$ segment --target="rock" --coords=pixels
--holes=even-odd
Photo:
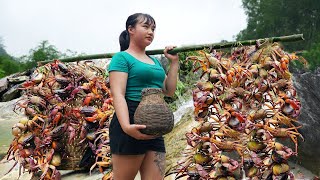
[[[320,73],[320,67],[318,67],[314,72],[314,73],[319,75]]]
[[[5,77],[1,79],[0,80],[0,94],[5,91],[8,87],[9,84],[7,79],[9,78]]]
[[[6,92],[4,93],[2,97],[2,101],[9,101],[20,97],[21,95],[21,90],[17,88],[21,87],[20,86],[20,84],[18,84],[12,87]]]
[[[11,129],[14,124],[18,122],[22,119],[26,119],[27,118],[22,111],[16,111],[16,113],[13,112],[14,106],[17,101],[21,99],[16,99],[11,101],[5,102],[0,102],[0,124],[1,122],[0,130],[1,134],[0,139],[0,161],[4,155],[8,150],[10,143],[11,143],[14,136],[11,133]],[[1,173],[0,176],[1,178]]]
[[[30,70],[26,70],[28,71],[12,74],[9,76],[5,77],[1,79],[0,80],[0,98],[3,102],[4,97],[3,99],[1,96],[6,93],[9,88],[17,84],[19,84],[30,79],[29,76],[34,70],[35,69]],[[13,98],[9,98],[5,101],[11,100]],[[9,92],[10,95],[13,92]],[[16,98],[16,97],[17,96],[13,97]],[[6,96],[8,96],[7,94]]]
[[[16,77],[9,77],[8,80],[11,84],[16,84],[29,80],[29,77],[27,76],[20,76]]]
[[[98,179],[102,179],[103,175],[102,173],[101,173],[97,170],[92,171],[92,174],[90,175],[89,171],[81,171],[63,170],[58,170],[61,174],[61,179],[66,180],[72,180],[76,179],[87,180]],[[1,161],[0,164],[0,180],[7,180],[18,179],[19,175],[19,165],[16,166],[10,173],[6,174],[9,170],[14,165],[14,161],[6,162],[8,163],[2,163],[5,161]],[[19,179],[24,180],[31,180],[40,179],[37,177],[32,177],[32,173],[25,172],[21,174]],[[140,174],[138,173],[135,178],[134,180],[141,180]]]
[[[320,143],[318,142],[320,135],[320,105],[319,107],[320,99],[320,93],[319,89],[320,85],[320,74],[310,73],[312,72],[308,72],[301,74],[294,74],[293,81],[302,105],[301,113],[299,117],[299,121],[304,126],[299,129],[305,140],[305,142],[299,141],[298,154],[297,160],[299,164],[308,169],[318,176],[320,175],[320,156],[318,156],[320,151]]]
[[[300,67],[300,68],[293,66],[289,66],[289,69],[290,73],[295,74],[302,74],[308,72],[310,72],[310,70],[309,70],[305,67]]]

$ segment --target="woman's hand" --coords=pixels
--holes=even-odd
[[[136,139],[141,140],[145,140],[154,139],[157,137],[150,135],[144,134],[140,132],[140,129],[145,129],[146,127],[146,125],[131,124],[129,125],[124,128],[124,132],[130,136]]]
[[[164,50],[164,54],[167,59],[171,60],[171,63],[177,63],[179,62],[179,58],[178,54],[174,54],[174,55],[168,53],[168,51],[169,51],[175,48],[177,46],[166,46]]]

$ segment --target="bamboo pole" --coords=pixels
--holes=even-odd
[[[275,42],[290,42],[304,40],[303,35],[304,34],[295,34],[293,35],[274,37],[264,38],[262,39],[248,40],[233,42],[218,43],[208,44],[195,45],[178,47],[170,51],[168,51],[168,53],[173,54],[184,52],[202,50],[206,48],[215,49],[220,49],[234,47],[243,46],[254,45],[258,42],[262,43],[267,41],[272,43]],[[108,58],[112,58],[112,56],[116,53],[107,53],[105,54],[97,54],[80,56],[61,59],[59,60],[62,62],[72,62],[86,60],[99,59]],[[163,54],[163,49],[156,49],[154,50],[150,50],[146,51],[146,54],[149,55]],[[48,60],[46,61],[40,61],[38,62],[38,66],[40,66],[53,61],[54,60]]]

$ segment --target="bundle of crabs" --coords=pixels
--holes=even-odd
[[[58,169],[69,170],[89,169],[91,170],[96,167],[108,177],[111,173],[111,168],[109,140],[109,124],[114,111],[108,80],[105,76],[105,70],[94,66],[94,64],[85,62],[65,64],[56,59],[55,61],[35,69],[29,81],[23,83],[22,87],[24,95],[15,105],[14,111],[23,111],[27,118],[21,120],[12,127],[12,133],[14,138],[10,146],[6,157],[8,161],[15,160],[14,166],[19,165],[21,170],[32,173],[41,179],[61,179],[61,175]]]
[[[294,87],[288,67],[290,61],[297,59],[304,63],[305,61],[302,57],[298,57],[293,53],[284,52],[280,44],[267,42],[253,46],[244,46],[232,49],[231,53],[226,53],[215,51],[201,51],[195,56],[191,56],[186,59],[192,61],[195,68],[194,72],[201,70],[202,74],[193,91],[194,112],[195,120],[199,122],[199,126],[193,128],[186,135],[188,145],[181,159],[176,167],[177,179],[186,175],[190,179],[242,179],[244,176],[249,179],[281,179],[294,178],[287,161],[292,156],[297,155],[299,137],[303,138],[298,130],[301,126],[297,120],[301,109],[301,105]],[[281,144],[281,139],[289,139],[289,145]]]

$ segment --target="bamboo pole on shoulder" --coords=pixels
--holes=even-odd
[[[173,54],[184,52],[202,50],[206,48],[213,49],[219,49],[235,47],[244,46],[254,45],[258,42],[260,43],[269,42],[273,43],[274,42],[292,42],[297,41],[304,40],[303,35],[304,34],[295,34],[293,35],[283,36],[277,37],[261,38],[263,39],[248,40],[232,42],[215,43],[209,44],[194,45],[178,47],[170,51],[168,51],[168,53]],[[99,59],[108,58],[112,58],[112,56],[116,53],[106,53],[104,54],[97,54],[80,56],[61,59],[58,59],[62,62],[73,62],[85,60]],[[146,51],[146,54],[149,55],[163,54],[163,49],[156,49],[154,50],[150,50]],[[45,61],[40,61],[38,62],[38,66],[40,66],[50,62],[53,62],[53,60],[49,60]]]

